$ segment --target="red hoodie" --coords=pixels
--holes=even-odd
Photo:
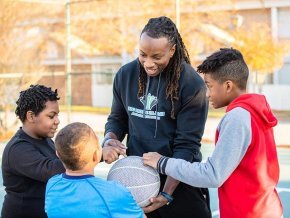
[[[229,104],[226,111],[228,112],[234,108],[240,107],[251,113],[251,122],[252,140],[245,155],[238,166],[230,176],[218,190],[220,205],[220,214],[222,218],[254,218],[258,217],[267,218],[280,218],[283,212],[282,205],[277,192],[275,188],[278,182],[279,176],[279,168],[276,147],[273,132],[273,127],[277,124],[277,120],[273,114],[264,96],[256,94],[243,94]],[[218,139],[218,132],[217,130],[216,139],[216,143]]]

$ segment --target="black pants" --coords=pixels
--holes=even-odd
[[[183,183],[179,183],[173,194],[174,199],[169,205],[165,205],[157,210],[150,213],[146,214],[148,218],[211,218],[210,203],[209,194],[208,189],[204,188],[196,188]],[[161,192],[165,182],[166,177],[161,176]]]

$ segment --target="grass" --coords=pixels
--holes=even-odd
[[[71,107],[71,111],[74,112],[81,112],[92,113],[105,114],[109,114],[111,110],[110,107],[100,107],[86,106],[76,105],[72,105]],[[67,111],[67,106],[65,105],[60,105],[60,111],[64,112]]]
[[[225,114],[225,108],[216,109],[210,108],[209,107],[208,116],[210,118],[222,118]]]
[[[281,121],[289,121],[290,123],[290,111],[273,111],[273,112],[280,122]]]
[[[74,112],[78,112],[95,113],[107,115],[110,113],[111,109],[110,107],[98,107],[88,106],[76,105],[72,105],[71,107],[71,111]],[[213,118],[221,118],[225,113],[225,108],[216,109],[210,108],[209,107],[208,117]],[[288,111],[276,111],[274,110],[273,112],[278,119],[284,121],[290,121],[290,110]],[[65,105],[60,105],[60,111],[65,112],[67,111],[67,106]],[[11,109],[14,110],[15,110],[15,108]],[[1,109],[0,107],[0,111],[1,113]]]
[[[74,105],[72,106],[71,107],[71,111],[74,112],[81,112],[92,113],[105,114],[109,114],[111,110],[111,108],[109,107],[98,107],[88,106]],[[216,118],[221,118],[225,113],[225,108],[221,108],[223,109],[210,109],[208,115],[209,117]],[[60,105],[60,111],[64,112],[67,111],[67,106],[65,105]]]

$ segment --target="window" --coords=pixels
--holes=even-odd
[[[278,37],[282,39],[290,39],[290,30],[289,25],[290,27],[290,19],[289,21],[290,13],[290,8],[280,8],[278,11]]]

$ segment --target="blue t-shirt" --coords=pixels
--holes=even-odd
[[[94,177],[93,175],[75,176],[69,176],[65,174],[60,174],[50,178],[46,186],[45,207],[45,211],[49,218],[81,218],[79,217],[92,218],[136,218],[143,217],[143,210],[139,207],[129,191],[124,187],[112,181],[106,181],[102,179]]]

